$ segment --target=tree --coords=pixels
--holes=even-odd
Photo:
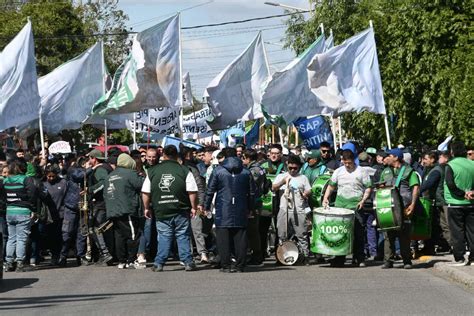
[[[378,54],[387,111],[392,123],[392,142],[405,142],[437,144],[449,134],[472,144],[472,133],[474,118],[472,113],[473,57],[472,43],[468,40],[469,32],[472,28],[474,5],[472,1],[436,1],[394,0],[390,1],[378,0],[334,0],[330,1],[318,1],[316,13],[309,21],[303,22],[302,17],[294,17],[288,20],[286,44],[298,53],[304,50],[314,39],[319,24],[324,23],[325,27],[333,29],[336,43],[340,43],[345,39],[367,28],[371,19],[374,23]],[[382,117],[369,113],[358,114],[348,113],[343,115],[343,126],[350,137],[377,146],[384,142],[385,136]]]

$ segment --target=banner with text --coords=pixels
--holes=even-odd
[[[166,107],[158,107],[158,108],[142,110],[135,113],[135,127],[137,133],[147,133],[149,128],[151,133],[162,135],[170,135],[179,132],[179,110],[177,109]],[[191,114],[183,116],[183,139],[193,139],[196,135],[200,138],[211,136],[212,134],[206,120],[211,114],[211,110],[207,107]],[[127,120],[127,127],[133,131],[133,120]]]
[[[321,142],[325,141],[331,144],[333,143],[333,137],[330,126],[326,121],[323,116],[315,116],[311,118],[300,118],[293,122],[294,125],[298,131],[307,149],[319,149]]]

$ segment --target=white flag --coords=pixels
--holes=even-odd
[[[26,25],[8,45],[4,49],[0,54],[0,131],[18,125],[24,124],[38,118],[38,112],[40,100],[38,89],[36,66],[34,52],[34,45],[31,22],[29,20]]]
[[[104,76],[103,53],[101,43],[97,43],[80,55],[57,68],[45,76],[41,77],[38,81],[39,91],[41,99],[41,112],[43,123],[43,129],[48,133],[57,133],[64,129],[73,129],[80,128],[81,124],[90,112],[91,108],[94,104],[104,93]]]
[[[250,45],[231,63],[217,76],[215,77],[207,87],[204,94],[213,113],[213,120],[208,123],[214,129],[224,129],[235,124],[238,120],[251,120],[263,117],[260,106],[262,86],[269,76],[269,70],[266,61],[264,47],[260,31]]]
[[[187,73],[183,76],[183,107],[184,109],[188,109],[193,108],[193,100],[191,84],[189,72],[185,72]]]
[[[180,74],[181,71],[179,14],[137,34],[133,41],[131,53],[123,64],[119,67],[114,76],[111,90],[93,106],[92,114],[101,114],[129,113],[155,107],[159,104],[166,107],[178,108],[181,106],[182,90]]]
[[[340,45],[336,46],[324,53],[316,55],[308,66],[308,70],[309,84],[312,92],[326,104],[332,111],[336,115],[343,112],[355,112],[366,111],[381,114],[385,114],[385,107],[373,28],[370,28],[348,39]]]
[[[261,103],[265,111],[271,115],[280,115],[288,124],[300,117],[326,113],[322,103],[311,91],[308,85],[308,76],[306,68],[310,60],[317,54],[323,52],[325,43],[324,35],[322,35],[299,56],[295,59],[282,70],[274,73],[265,88],[263,94]]]

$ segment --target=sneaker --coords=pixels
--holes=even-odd
[[[146,267],[146,261],[145,263],[141,263],[137,260],[136,260],[132,263],[128,265],[130,266],[134,266],[130,268],[137,269],[145,269]]]
[[[403,269],[412,269],[412,264],[410,263],[406,263],[403,265]]]
[[[365,267],[367,266],[365,262],[366,261],[359,261],[361,262],[356,262],[355,265],[357,267]]]
[[[457,260],[454,262],[448,264],[451,266],[465,266],[470,265],[470,261],[467,260],[463,258],[463,259]]]
[[[394,262],[389,261],[385,262],[382,266],[382,269],[389,269],[393,268],[393,263]]]
[[[84,266],[88,266],[92,264],[93,263],[85,258],[87,257],[77,257],[76,260],[77,265],[79,266],[83,265]]]
[[[113,258],[109,253],[108,255],[104,255],[100,257],[98,261],[97,260],[96,265],[103,266],[108,266],[112,264]]]
[[[119,263],[117,267],[119,268],[117,269],[126,269],[127,268],[127,264],[123,263]]]
[[[63,257],[58,261],[58,266],[61,267],[66,267],[67,265],[67,258]]]
[[[3,270],[4,268],[4,272],[11,272],[15,271],[15,268],[13,263],[11,263],[5,262],[4,265]]]
[[[181,261],[180,260],[179,264],[184,267],[185,265],[185,263]]]
[[[207,254],[206,253],[202,253],[200,257],[200,263],[203,264],[207,264],[209,263],[209,259]]]
[[[185,271],[194,271],[196,270],[196,266],[194,262],[192,262],[190,263],[185,265]]]
[[[139,256],[138,254],[138,257],[136,261],[137,262],[140,264],[146,264],[147,262],[147,261],[144,254],[140,254]]]
[[[151,269],[153,273],[154,272],[162,272],[163,270],[163,265],[159,264],[157,265],[153,265]]]
[[[18,272],[25,272],[26,270],[24,264],[21,262],[17,262],[17,266],[15,271]]]
[[[227,268],[220,268],[219,271],[225,273],[235,273],[236,271],[235,269]]]

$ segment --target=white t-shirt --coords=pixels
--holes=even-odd
[[[311,186],[307,177],[301,174],[295,177],[291,177],[289,184],[290,188],[289,187],[290,201],[295,202],[293,203],[290,202],[290,209],[294,205],[297,211],[306,213],[306,211],[309,207],[308,200],[303,198],[303,192],[311,190]],[[288,197],[284,193],[286,189],[286,184],[280,187],[280,209],[286,211],[288,204]],[[281,173],[275,178],[274,183],[278,183],[282,181],[289,173]]]
[[[186,191],[189,192],[197,192],[198,190],[197,184],[193,175],[190,171],[186,178]],[[141,192],[145,193],[151,193],[151,183],[148,174],[143,184]]]
[[[354,199],[356,198],[360,200],[365,192],[366,188],[371,187],[371,182],[369,172],[364,168],[357,166],[355,170],[349,173],[344,165],[335,170],[330,180],[330,184],[337,187],[337,195],[342,197],[346,199]]]

